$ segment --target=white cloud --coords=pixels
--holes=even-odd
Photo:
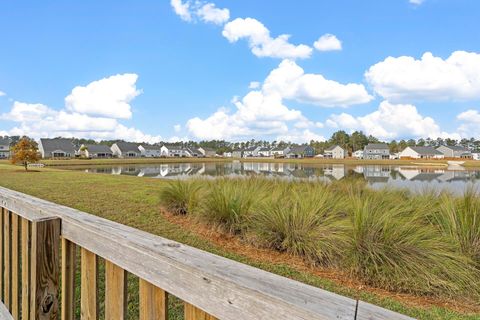
[[[180,0],[171,0],[170,3],[175,12],[182,20],[187,21],[191,21],[192,19],[190,9],[190,2],[188,1],[184,3]]]
[[[132,115],[130,101],[142,92],[136,88],[136,82],[139,76],[135,74],[120,74],[92,82],[86,86],[78,86],[73,89],[70,95],[65,98],[66,107],[69,111],[93,115],[105,116],[115,118],[129,119]]]
[[[257,81],[252,81],[251,83],[250,81],[249,88],[250,89],[258,89],[260,87],[261,83]]]
[[[357,130],[363,130],[367,135],[372,135],[378,138],[387,140],[408,137],[420,138],[431,137],[431,138],[444,137],[449,137],[458,138],[458,134],[451,134],[441,131],[439,125],[430,117],[426,117],[420,114],[415,106],[410,104],[393,104],[387,101],[383,101],[379,106],[378,110],[364,116],[356,117],[346,113],[332,115],[327,121],[328,126],[338,129],[344,129],[352,131]]]
[[[301,58],[309,58],[312,52],[312,48],[304,44],[294,45],[288,42],[290,36],[285,34],[273,39],[270,35],[270,31],[258,20],[251,18],[238,18],[226,24],[222,33],[225,38],[232,43],[244,38],[248,40],[251,49],[253,54],[259,57],[288,58],[292,59]]]
[[[307,129],[306,130],[300,131],[294,130],[285,135],[278,136],[276,140],[282,141],[286,141],[296,143],[301,143],[310,142],[311,140],[318,141],[323,141],[327,140],[321,135],[319,135]]]
[[[426,0],[409,0],[410,3],[416,5],[420,5]]]
[[[321,36],[318,40],[314,42],[314,47],[319,51],[335,51],[342,50],[342,44],[340,40],[334,35],[330,34],[326,34]]]
[[[11,121],[19,122],[34,121],[39,121],[45,118],[54,116],[57,112],[42,104],[32,104],[15,101],[10,112],[1,115],[0,119]]]
[[[0,91],[0,98],[2,96],[6,96],[6,93],[2,91]]]
[[[283,60],[280,65],[269,74],[263,85],[263,90],[268,93],[276,93],[281,94],[283,98],[325,107],[343,107],[370,102],[373,98],[368,93],[363,85],[354,83],[342,84],[331,80],[325,79],[321,74],[306,74],[302,68],[293,61],[289,60]]]
[[[219,25],[226,23],[230,19],[230,14],[229,9],[222,9],[216,8],[215,4],[211,3],[206,3],[197,9],[196,14],[202,21],[207,22],[213,23]]]
[[[179,132],[181,131],[182,127],[180,124],[176,124],[175,126],[174,124],[174,131],[178,133]]]
[[[372,66],[365,74],[367,80],[378,94],[387,99],[395,102],[425,100],[435,101],[446,100],[471,100],[480,99],[480,54],[471,52],[455,51],[445,60],[428,52],[424,54],[420,60],[408,56],[390,57]]]
[[[461,121],[461,125],[459,126],[458,131],[461,137],[465,138],[476,137],[480,136],[480,112],[477,110],[471,109],[461,113],[457,116],[457,120]]]

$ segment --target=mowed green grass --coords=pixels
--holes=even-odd
[[[0,185],[15,190],[90,213],[201,249],[284,276],[337,293],[362,300],[420,319],[480,319],[480,314],[465,315],[440,307],[433,307],[426,309],[409,307],[391,298],[382,297],[364,291],[351,289],[309,273],[298,270],[291,265],[257,261],[235,253],[229,252],[207,240],[199,237],[193,233],[169,222],[161,215],[159,194],[161,188],[165,185],[165,181],[156,179],[94,174],[72,171],[64,171],[56,169],[41,169],[37,172],[22,172],[20,167],[0,164]],[[136,285],[131,283],[129,292],[132,314],[136,313],[135,305]],[[177,319],[181,319],[181,305],[177,304],[173,311]]]

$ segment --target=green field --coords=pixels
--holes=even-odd
[[[452,296],[448,299],[425,296],[417,297],[413,295],[389,293],[381,290],[366,290],[342,281],[333,280],[296,263],[294,258],[290,264],[289,259],[265,260],[258,258],[246,251],[227,248],[217,241],[211,239],[196,231],[185,228],[190,218],[183,218],[183,224],[177,223],[162,212],[160,194],[167,182],[156,179],[94,174],[56,169],[41,169],[36,172],[24,173],[21,168],[5,164],[0,164],[0,185],[6,187],[119,222],[154,234],[174,240],[272,272],[341,294],[369,302],[421,319],[480,319],[479,306],[474,303],[466,303]],[[86,164],[75,160],[67,160],[67,164]],[[132,295],[136,286],[131,286]],[[323,268],[318,266],[319,271]]]

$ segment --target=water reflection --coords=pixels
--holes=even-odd
[[[367,165],[351,166],[339,164],[325,164],[319,165],[292,163],[276,163],[246,162],[242,163],[237,161],[225,163],[173,163],[153,165],[133,165],[102,167],[89,167],[83,170],[87,172],[158,178],[172,178],[196,176],[254,176],[258,175],[275,177],[298,178],[319,178],[333,181],[355,176],[365,179],[370,185],[378,188],[388,186],[404,187],[421,190],[428,188],[446,188],[454,192],[463,191],[467,185],[480,185],[480,170],[467,170],[462,167],[440,167],[406,166]]]

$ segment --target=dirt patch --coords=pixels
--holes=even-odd
[[[190,217],[174,215],[162,209],[161,212],[166,219],[171,222],[193,232],[197,235],[229,251],[241,255],[259,263],[266,262],[272,264],[285,265],[289,266],[298,271],[308,273],[317,276],[321,278],[330,280],[345,287],[358,291],[366,291],[381,297],[386,297],[394,299],[410,307],[417,307],[427,309],[435,306],[448,309],[465,314],[480,313],[480,305],[476,305],[463,300],[445,299],[434,297],[415,296],[409,294],[392,292],[382,289],[370,287],[359,281],[351,277],[348,273],[335,269],[327,268],[319,266],[313,266],[299,257],[265,248],[259,248],[247,243],[238,237],[232,235],[198,222]]]

